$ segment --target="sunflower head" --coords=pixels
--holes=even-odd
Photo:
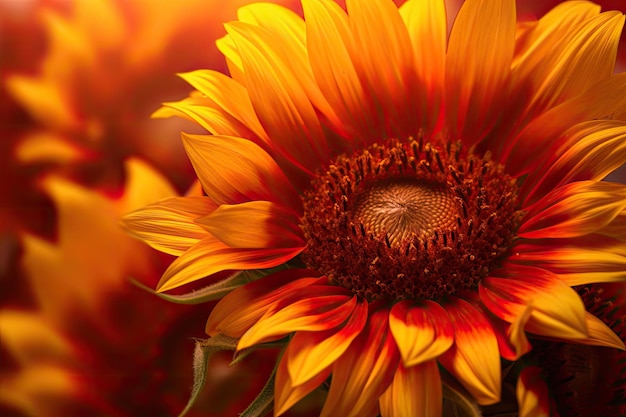
[[[347,1],[345,9],[330,0],[304,0],[303,17],[275,5],[259,4],[241,8],[238,21],[226,24],[228,35],[217,42],[227,61],[231,77],[212,71],[196,71],[182,75],[197,91],[181,102],[167,103],[157,116],[184,115],[207,129],[211,136],[182,134],[185,147],[202,186],[203,194],[166,200],[127,216],[130,233],[177,257],[162,277],[158,290],[163,292],[202,278],[209,284],[195,298],[222,298],[209,317],[205,331],[215,340],[230,339],[240,353],[272,342],[286,344],[273,378],[275,415],[283,413],[320,385],[329,390],[321,416],[441,416],[444,380],[446,396],[474,406],[498,403],[501,398],[501,358],[514,362],[533,347],[529,339],[544,338],[623,349],[624,342],[589,311],[572,286],[601,281],[624,281],[626,186],[601,180],[626,161],[626,74],[612,75],[623,14],[603,11],[590,2],[565,2],[534,23],[517,24],[514,0],[466,0],[448,34],[444,2],[409,0],[399,8],[391,0]],[[243,271],[223,280],[223,271]]]

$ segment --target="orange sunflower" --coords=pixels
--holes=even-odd
[[[166,291],[205,277],[213,294],[224,295],[207,320],[207,334],[238,339],[238,351],[268,342],[289,339],[275,374],[274,413],[279,416],[315,388],[330,381],[322,416],[436,416],[442,414],[442,380],[453,376],[481,406],[496,403],[501,399],[501,358],[515,360],[532,348],[527,336],[624,349],[624,342],[586,308],[572,285],[626,281],[626,185],[600,180],[626,162],[626,73],[612,75],[624,16],[584,1],[563,3],[531,25],[517,25],[514,0],[466,0],[448,36],[444,1],[408,1],[398,9],[391,0],[347,1],[346,10],[328,0],[303,0],[304,19],[280,7],[260,3],[240,9],[238,21],[226,25],[228,35],[217,43],[226,58],[231,78],[212,71],[197,71],[181,75],[198,91],[180,102],[166,104],[155,116],[184,115],[206,128],[212,136],[183,134],[184,145],[204,190],[204,196],[170,198],[130,214],[125,221],[130,232],[157,249],[178,256],[162,277],[157,290]],[[224,271],[270,269],[263,278],[243,284],[239,274],[224,280]]]

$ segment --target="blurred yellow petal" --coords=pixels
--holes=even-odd
[[[102,302],[104,293],[121,284],[130,276],[141,276],[152,269],[148,256],[147,248],[126,235],[119,225],[119,217],[127,211],[175,193],[162,177],[146,165],[132,159],[127,165],[128,177],[124,193],[119,199],[112,199],[57,177],[49,177],[43,184],[44,189],[54,201],[58,211],[59,221],[57,243],[49,242],[34,235],[27,234],[23,236],[24,255],[21,262],[42,312],[55,323],[62,322],[71,309],[80,307],[91,311]]]
[[[0,333],[2,337],[2,346],[9,351],[14,359],[23,366],[28,366],[34,362],[56,361],[61,363],[71,360],[76,353],[74,348],[66,338],[59,332],[42,316],[32,313],[17,310],[3,309],[0,313]]]
[[[550,417],[549,395],[548,388],[545,382],[541,377],[541,369],[537,367],[528,367],[523,369],[519,377],[516,390],[520,417]]]

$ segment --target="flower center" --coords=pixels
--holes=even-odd
[[[391,139],[349,156],[340,156],[312,182],[311,186],[303,195],[304,213],[300,224],[308,243],[302,257],[307,266],[327,275],[333,282],[368,300],[437,299],[462,289],[472,288],[496,266],[501,255],[508,249],[519,221],[515,181],[503,173],[503,167],[491,161],[488,155],[482,158],[463,151],[460,144],[448,142],[439,137],[434,143],[425,143],[420,139],[403,141]]]
[[[435,183],[431,184],[410,178],[384,180],[373,184],[361,192],[356,199],[353,209],[353,216],[356,222],[363,224],[365,228],[376,236],[386,236],[392,245],[398,244],[414,237],[424,238],[432,234],[434,230],[452,226],[456,219],[456,207],[453,196],[443,187]]]

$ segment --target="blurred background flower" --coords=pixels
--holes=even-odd
[[[0,286],[0,415],[13,417],[176,415],[186,404],[192,383],[191,360],[194,336],[202,336],[207,307],[180,306],[164,301],[128,282],[131,276],[152,287],[169,261],[129,237],[119,229],[118,219],[122,214],[158,199],[184,192],[192,185],[192,171],[180,143],[180,131],[195,128],[181,120],[151,120],[149,116],[161,102],[185,94],[189,87],[174,74],[197,68],[226,68],[213,42],[224,34],[222,22],[234,19],[238,7],[250,1],[186,0],[178,3],[165,0],[116,1],[112,0],[0,0],[0,145]],[[270,374],[275,352],[270,351],[251,356],[236,368],[229,368],[230,355],[217,355],[212,361],[221,372],[213,373],[196,415],[236,415],[252,401]]]

